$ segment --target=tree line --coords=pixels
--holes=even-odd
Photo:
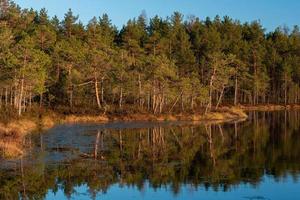
[[[112,24],[107,14],[92,19],[85,26],[70,9],[61,21],[55,16],[50,19],[45,8],[38,11],[31,9],[22,9],[12,1],[0,0],[0,103],[2,108],[14,108],[20,115],[34,105],[38,104],[42,107],[61,108],[74,112],[77,110],[88,109],[106,112],[145,111],[155,114],[182,111],[190,112],[201,109],[206,112],[219,107],[222,103],[231,105],[246,104],[254,105],[263,103],[296,104],[300,102],[300,33],[298,25],[291,30],[285,27],[267,32],[258,21],[242,23],[227,16],[223,18],[217,16],[213,19],[207,18],[201,21],[198,17],[190,16],[186,18],[179,12],[174,12],[172,16],[164,18],[158,16],[148,19],[144,12],[136,18],[130,20],[120,30]]]

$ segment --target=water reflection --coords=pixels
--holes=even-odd
[[[257,192],[265,188],[262,192],[270,195],[267,191],[271,190],[276,192],[276,187],[288,187],[283,194],[287,197],[295,186],[299,187],[298,178],[300,171],[300,112],[255,112],[250,114],[249,120],[242,122],[235,122],[223,124],[158,123],[135,123],[123,124],[117,123],[106,125],[80,125],[58,126],[47,133],[28,138],[35,146],[28,155],[20,160],[2,162],[0,172],[0,199],[91,199],[116,199],[118,195],[124,199],[128,193],[128,199],[154,199],[166,199],[181,198],[196,199],[203,195],[208,199],[231,199],[237,195],[243,199],[262,199],[268,197],[257,195]],[[240,191],[242,186],[250,191]],[[275,195],[273,199],[280,197]]]

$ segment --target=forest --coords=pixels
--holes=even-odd
[[[206,113],[222,105],[293,104],[300,104],[300,31],[298,25],[292,28],[279,27],[272,31],[266,31],[259,21],[243,23],[228,16],[202,19],[195,16],[185,16],[175,11],[170,17],[164,18],[157,16],[148,18],[145,12],[135,18],[129,20],[122,28],[117,28],[106,14],[91,19],[88,24],[83,24],[71,10],[67,11],[63,19],[48,16],[46,8],[39,11],[31,9],[23,9],[11,1],[1,0],[0,11],[0,105],[2,111],[12,110],[19,115],[29,111],[33,107],[40,107],[70,113],[101,113],[147,112],[155,114],[177,112],[192,112],[200,110]]]

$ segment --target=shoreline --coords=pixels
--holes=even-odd
[[[25,149],[22,143],[23,139],[29,134],[41,130],[48,130],[56,125],[63,124],[90,123],[108,123],[116,121],[132,122],[137,121],[154,121],[158,122],[167,121],[190,121],[204,123],[223,123],[235,120],[245,120],[249,116],[244,112],[251,111],[268,111],[291,110],[300,110],[300,105],[288,105],[288,106],[268,104],[269,105],[259,105],[255,106],[245,105],[241,105],[234,107],[221,107],[216,111],[210,112],[206,114],[195,113],[191,114],[183,113],[185,114],[162,114],[158,115],[150,114],[144,114],[114,115],[63,115],[55,113],[46,114],[40,118],[34,117],[21,119],[10,122],[6,124],[0,122],[0,153],[1,153],[0,157],[9,158],[13,158],[21,156],[25,154]]]
[[[111,115],[113,116],[107,115],[101,115],[97,116],[87,115],[82,116],[74,115],[69,115],[64,118],[63,123],[92,123],[103,122],[107,123],[117,121],[122,121],[126,122],[135,121],[155,121],[159,122],[164,121],[220,121],[225,120],[223,121],[239,119],[248,117],[246,113],[242,110],[238,108],[223,108],[216,111],[205,114],[195,113],[189,114],[185,113],[181,114],[161,114],[157,115],[151,114],[132,114],[119,116]]]
[[[134,114],[118,116],[101,115],[95,116],[97,115],[66,115],[66,116],[55,113],[50,114],[46,114],[40,118],[34,117],[27,118],[11,121],[5,124],[0,122],[0,157],[7,158],[14,158],[19,157],[24,155],[26,151],[23,142],[26,135],[30,134],[36,131],[41,131],[50,129],[56,125],[63,124],[90,123],[107,123],[117,121],[122,121],[126,122],[135,121],[155,121],[159,122],[166,121],[189,121],[223,123],[227,121],[246,119],[247,115],[244,111],[238,108],[221,108],[217,111],[204,114],[199,114],[195,113],[191,114],[163,114],[159,115],[149,114]]]
[[[296,104],[283,105],[275,104],[265,104],[260,105],[254,105],[256,106],[248,105],[243,105],[237,106],[244,111],[272,111],[289,110],[300,110],[300,105]]]

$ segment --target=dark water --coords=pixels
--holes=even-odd
[[[28,137],[25,142],[31,146],[31,150],[26,157],[16,160],[2,160],[0,166],[0,199],[99,199],[103,200],[120,199],[124,200],[141,199],[155,199],[159,200],[180,199],[193,199],[202,200],[222,199],[263,200],[300,199],[300,183],[298,179],[300,174],[300,112],[283,112],[251,113],[248,120],[241,122],[233,122],[222,124],[194,124],[186,122],[174,123],[117,123],[102,125],[70,125],[58,126],[45,133]]]

